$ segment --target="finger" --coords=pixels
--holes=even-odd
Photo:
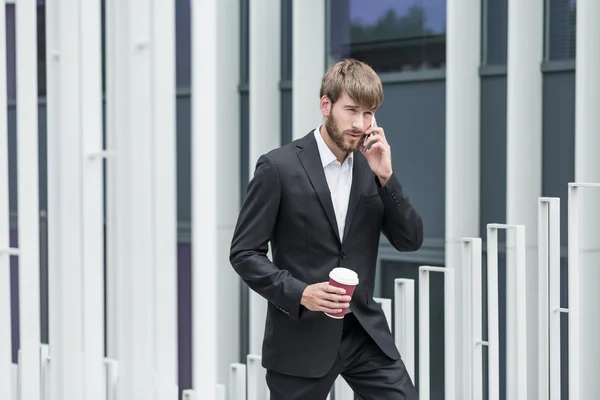
[[[320,299],[322,300],[317,300],[316,304],[320,307],[329,309],[333,310],[334,309],[341,309],[339,310],[345,309],[349,307],[349,303],[345,303],[341,302],[340,303],[326,300],[324,299]]]
[[[363,154],[365,152],[372,152],[375,150],[385,150],[388,146],[385,144],[381,142],[376,142],[367,148],[363,150]]]
[[[338,294],[324,293],[323,297],[321,298],[334,302],[349,302],[352,298],[349,296],[340,295]]]
[[[346,290],[342,288],[331,285],[328,283],[327,282],[325,286],[323,286],[323,290],[328,293],[340,294],[342,295],[346,293]]]

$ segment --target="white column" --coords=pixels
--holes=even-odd
[[[240,278],[231,266],[229,259],[229,251],[239,209],[240,189],[240,114],[238,85],[240,73],[240,14],[239,0],[217,0],[217,30],[218,42],[216,63],[218,68],[216,78],[218,92],[216,97],[217,111],[216,138],[217,148],[217,182],[216,187],[208,189],[217,191],[217,285],[218,289],[217,298],[218,310],[229,310],[225,313],[220,312],[218,319],[218,383],[227,383],[229,378],[230,364],[239,362],[240,350]],[[202,69],[198,69],[197,75],[202,73]]]
[[[151,0],[151,28],[149,35],[151,50],[150,69],[151,73],[152,101],[150,107],[152,130],[152,159],[153,169],[152,186],[153,214],[152,218],[153,228],[154,289],[153,304],[154,359],[155,387],[157,398],[169,399],[178,383],[177,284],[177,196],[176,101],[175,78],[175,1]]]
[[[12,342],[11,331],[11,305],[10,264],[9,247],[10,243],[9,232],[9,190],[8,157],[7,105],[7,87],[5,79],[0,79],[0,398],[11,399]],[[0,76],[6,76],[6,18],[5,7],[0,7]]]
[[[177,260],[176,256],[175,153],[174,15],[173,2],[133,0],[129,2],[107,0],[107,129],[110,173],[109,232],[109,325],[109,356],[119,360],[119,398],[152,398],[155,393],[172,393],[177,382],[176,297]]]
[[[60,2],[50,1],[47,5],[47,26],[48,92],[47,96],[48,140],[49,265],[50,329],[52,358],[51,379],[52,397],[64,399],[77,399],[83,397],[97,400],[104,398],[103,370],[104,348],[103,235],[102,194],[102,120],[101,65],[99,1],[64,0]]]
[[[540,65],[543,60],[544,1],[533,1],[509,0],[508,13],[507,109],[507,224],[522,224],[526,226],[527,304],[527,337],[529,343],[536,343],[538,322],[537,273],[537,199],[542,193],[542,76]],[[537,346],[528,346],[528,396],[533,399],[537,397]],[[512,384],[518,381],[514,355],[507,353],[507,397],[516,399],[516,387]],[[518,306],[515,298],[507,298],[507,308],[510,312]],[[513,234],[507,236],[507,253],[514,254],[514,243],[510,243]],[[507,340],[514,336],[517,332],[507,332]],[[507,264],[515,261],[510,257]]]
[[[32,1],[23,1],[16,6],[16,48],[18,49],[16,57],[17,83],[17,148],[18,212],[19,274],[20,339],[21,363],[19,371],[21,388],[21,398],[35,400],[40,399],[40,290],[39,271],[40,267],[39,244],[39,191],[38,168],[39,161],[38,134],[37,32],[37,3]]]
[[[600,50],[597,39],[600,35],[600,3],[596,0],[577,0],[576,96],[575,167],[575,181],[600,183],[600,161],[597,157],[600,146],[600,74]],[[571,369],[570,380],[579,378],[580,393],[570,392],[570,398],[595,398],[597,391],[597,380],[596,373],[600,368],[600,360],[598,356],[600,345],[597,339],[600,334],[600,292],[597,287],[600,277],[600,212],[597,207],[600,202],[600,189],[580,189],[580,273],[579,294],[580,314],[580,363],[577,370]]]
[[[293,1],[292,11],[293,15],[293,55],[292,68],[293,72],[292,85],[292,103],[293,107],[292,114],[293,139],[301,138],[322,121],[322,115],[319,109],[319,96],[322,77],[326,69],[326,2],[319,0],[304,0],[302,1]]]
[[[462,304],[462,292],[468,289],[463,271],[461,239],[465,237],[479,237],[480,195],[480,83],[479,70],[481,55],[481,0],[449,0],[447,4],[447,26],[446,97],[446,204],[445,208],[446,266],[455,270],[455,304]],[[456,310],[456,318],[463,323],[455,323],[456,353],[456,398],[470,399],[470,376],[463,374],[469,363],[467,344],[463,341],[469,336],[462,330],[469,325],[470,314],[459,306]]]
[[[251,179],[258,159],[262,155],[280,146],[280,92],[279,88],[281,59],[281,1],[276,0],[267,1],[249,1],[249,24],[250,32],[249,55],[249,117],[250,123],[249,136],[249,169]],[[261,355],[267,306],[267,301],[250,289],[249,294],[249,336],[249,354]]]
[[[217,58],[218,50],[218,0],[208,0],[191,3],[192,19],[192,130],[191,134],[192,146],[192,265],[193,371],[193,387],[198,396],[211,400],[216,400],[217,369],[218,361],[218,312],[232,312],[218,305],[218,242],[216,234],[218,219],[218,195],[216,189],[219,183],[217,179],[219,168],[218,154],[214,145],[221,130],[218,118],[218,87],[217,79],[219,67]]]

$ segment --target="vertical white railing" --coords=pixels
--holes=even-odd
[[[507,396],[517,400],[526,399],[527,393],[527,377],[526,294],[525,225],[487,224],[488,255],[488,277],[493,277],[494,283],[489,279],[488,288],[488,301],[489,307],[488,318],[493,318],[495,327],[490,327],[488,332],[490,351],[490,362],[492,362],[492,351],[495,365],[493,379],[498,379],[499,375],[498,337],[499,331],[497,327],[498,303],[498,233],[499,228],[514,232],[515,252],[515,264],[511,263],[507,257],[506,268],[507,282],[506,287],[507,319],[506,330],[507,388]],[[492,388],[490,385],[490,398],[500,395],[491,392]],[[510,231],[507,235],[507,243],[511,241]],[[495,290],[491,289],[495,283]]]
[[[463,378],[464,386],[462,392],[469,396],[464,400],[477,400],[483,398],[483,378],[482,374],[483,360],[483,348],[488,342],[483,342],[482,322],[482,238],[463,238],[462,243],[462,264],[464,281],[462,297],[462,304],[457,306],[463,309],[466,324],[464,328],[465,338],[463,348]]]
[[[420,266],[419,271],[419,380],[419,395],[422,400],[430,400],[430,326],[429,275],[432,272],[437,272],[444,273],[445,303],[444,332],[445,364],[444,368],[445,372],[445,398],[448,400],[454,400],[455,396],[455,372],[456,366],[454,336],[455,328],[454,309],[455,305],[454,288],[454,270],[450,268],[430,266]]]
[[[352,389],[341,375],[336,380],[334,384],[334,396],[335,400],[354,400],[355,396]]]
[[[406,369],[413,383],[415,381],[415,302],[414,279],[407,279],[399,278],[394,281],[394,333],[396,345],[403,359]]]
[[[119,363],[115,360],[109,359],[105,359],[104,362],[105,390],[106,396],[106,400],[117,400],[117,396],[119,373]]]
[[[266,370],[262,367],[261,362],[262,359],[260,355],[247,355],[247,400],[268,400],[270,394],[265,380]]]
[[[390,330],[391,333],[392,331],[392,300],[387,298],[377,298],[377,297],[373,299],[373,300],[380,305],[382,309]]]
[[[11,310],[10,261],[11,252],[16,253],[16,249],[10,249],[9,222],[9,189],[8,156],[7,104],[7,90],[6,79],[0,79],[0,399],[11,399],[12,385],[11,379],[12,361]],[[6,18],[5,7],[3,3],[0,8],[0,77],[6,77]]]
[[[84,367],[84,380],[83,391],[86,400],[106,400],[105,381],[104,348],[105,344],[104,325],[105,318],[104,299],[104,233],[103,160],[107,154],[103,147],[102,84],[102,42],[101,9],[102,5],[100,0],[79,0],[75,18],[79,19],[80,45],[78,50],[79,80],[79,101],[81,146],[78,153],[81,159],[82,243],[82,308]],[[68,8],[70,4],[61,4],[62,9]],[[65,112],[64,117],[69,118]]]
[[[580,193],[582,188],[600,188],[600,183],[583,183],[573,182],[568,185],[569,190],[568,195],[568,299],[569,325],[569,398],[574,399],[579,398],[581,391],[580,371],[581,353],[581,309],[580,296],[581,276],[580,243],[581,239],[580,234],[580,208],[581,202]]]
[[[20,348],[22,356],[19,371],[21,386],[21,399],[40,400],[40,290],[39,271],[40,267],[39,244],[39,192],[38,167],[39,163],[38,126],[37,34],[37,1],[20,1],[16,6],[16,61],[17,105],[16,109],[17,135],[17,186],[18,208],[19,282]]]
[[[238,363],[230,364],[229,377],[229,400],[246,400],[247,394],[247,370],[245,364]]]
[[[539,398],[554,400],[561,399],[561,342],[560,321],[561,313],[568,311],[560,307],[560,198],[543,198],[538,199],[538,274],[539,305],[538,328],[538,352],[539,356],[538,365],[538,390]]]

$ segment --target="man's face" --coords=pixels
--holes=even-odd
[[[331,106],[329,114],[326,116],[325,127],[328,134],[334,143],[342,150],[346,152],[353,152],[358,150],[364,133],[371,125],[373,117],[373,111],[359,107],[345,92],[338,101]]]

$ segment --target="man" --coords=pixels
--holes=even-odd
[[[266,380],[273,400],[325,400],[338,374],[342,375],[358,396],[365,400],[417,399],[417,394],[398,352],[381,307],[373,299],[377,255],[381,231],[399,251],[415,251],[421,247],[423,236],[422,220],[404,193],[392,165],[391,151],[383,129],[374,124],[374,113],[383,101],[382,83],[376,73],[365,63],[347,59],[332,66],[323,77],[320,95],[320,108],[325,122],[304,137],[260,157],[236,226],[231,246],[230,260],[234,269],[250,288],[268,300],[268,307],[261,361],[267,371]],[[351,299],[340,289],[328,284],[328,273],[338,265],[356,271],[360,280]],[[335,319],[324,314],[340,312],[345,309],[349,310],[343,319]],[[272,262],[267,258],[268,242],[272,245]],[[364,144],[361,139],[370,133],[374,134]]]

